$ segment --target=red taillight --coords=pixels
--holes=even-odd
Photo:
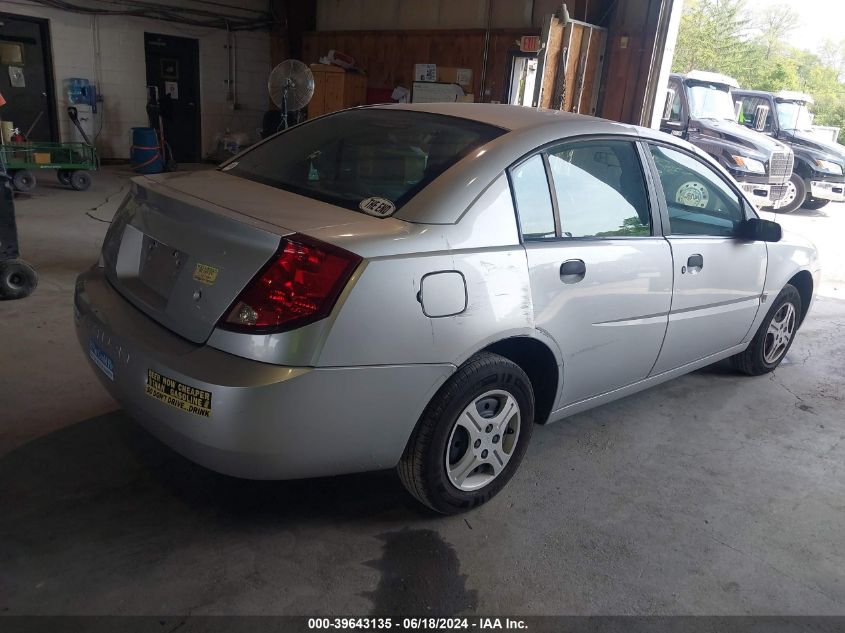
[[[252,332],[277,332],[292,329],[324,318],[331,312],[338,297],[361,260],[358,256],[336,247],[297,234],[283,239],[279,250],[270,262],[243,290],[220,323],[222,328]]]

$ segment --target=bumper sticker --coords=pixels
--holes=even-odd
[[[186,412],[205,417],[210,417],[212,393],[177,381],[152,370],[148,369],[145,387],[146,394],[164,403]]]
[[[97,366],[110,380],[114,381],[114,364],[112,360],[93,340],[89,340],[89,355],[92,360]]]

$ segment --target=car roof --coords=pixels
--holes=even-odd
[[[421,103],[417,104],[389,104],[365,107],[423,112],[471,120],[502,128],[506,133],[489,142],[478,151],[467,156],[438,176],[434,181],[419,192],[398,211],[395,217],[413,222],[436,224],[451,224],[458,221],[464,212],[481,193],[511,165],[540,147],[559,140],[564,141],[581,136],[602,135],[626,136],[635,139],[654,139],[672,143],[698,153],[694,147],[682,140],[655,130],[569,112],[512,105],[481,103]]]
[[[620,124],[613,122],[564,111],[503,104],[481,103],[411,103],[409,104],[388,104],[373,106],[382,109],[397,109],[424,112],[474,120],[511,131],[555,123],[565,123],[588,119],[597,122],[604,122],[615,127]]]

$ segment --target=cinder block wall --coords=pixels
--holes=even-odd
[[[193,38],[199,40],[199,53],[203,157],[215,150],[215,134],[227,130],[248,132],[255,141],[263,113],[268,107],[266,83],[270,68],[269,33],[262,31],[237,31],[237,80],[240,109],[234,111],[227,99],[227,36],[225,30],[196,27],[137,17],[90,16],[33,5],[0,1],[0,12],[49,19],[60,130],[63,140],[71,140],[71,124],[62,108],[62,81],[70,77],[83,77],[96,84],[104,99],[102,129],[96,143],[102,158],[129,158],[130,128],[148,125],[146,110],[146,73],[144,43],[144,32]],[[266,1],[254,0],[238,4],[266,11]]]

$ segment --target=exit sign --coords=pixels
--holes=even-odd
[[[522,36],[520,40],[520,50],[523,52],[527,52],[534,53],[539,51],[540,45],[540,36]]]

